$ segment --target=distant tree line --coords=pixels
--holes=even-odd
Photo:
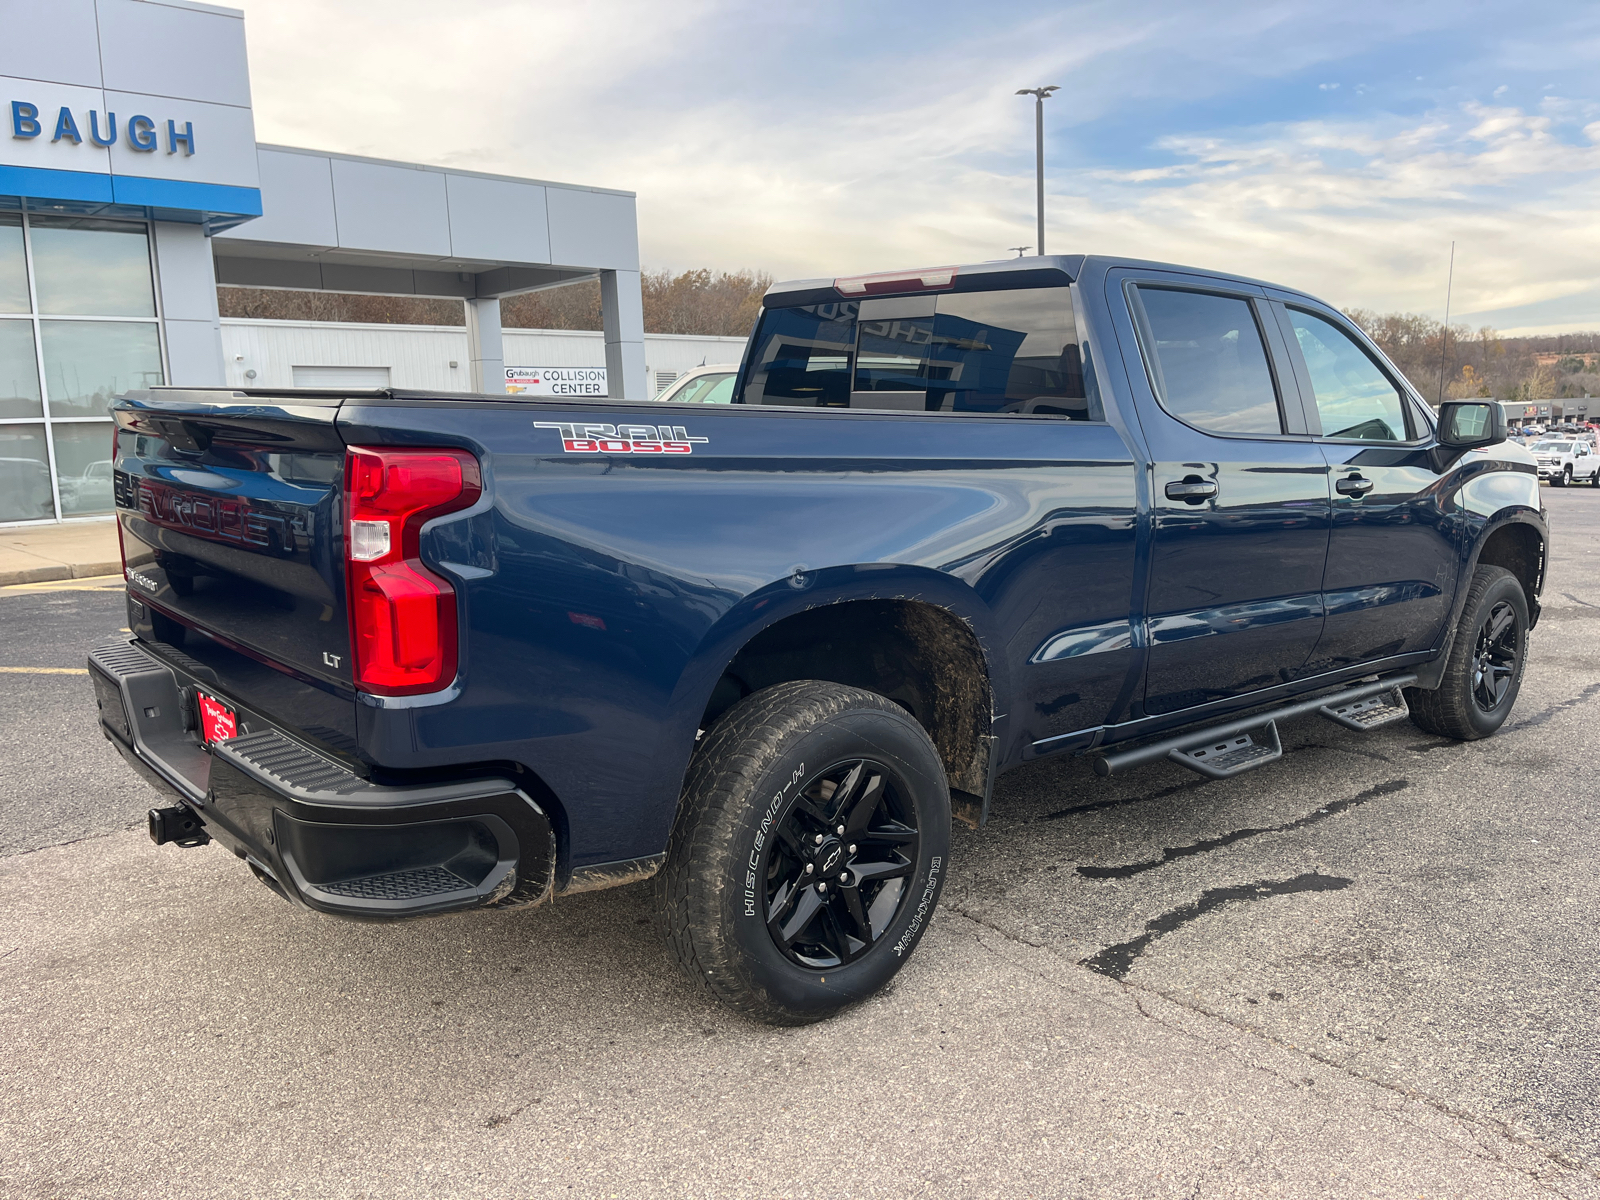
[[[674,274],[665,270],[643,273],[641,281],[645,333],[715,336],[748,336],[764,293],[773,281],[771,275],[762,271],[714,272],[703,268]],[[232,287],[218,288],[221,316],[235,318],[449,326],[464,326],[464,308],[459,300]],[[602,330],[600,282],[588,280],[508,297],[501,302],[502,325],[508,328],[567,330]]]
[[[1447,336],[1443,323],[1422,314],[1351,309],[1345,314],[1362,327],[1427,400],[1439,398],[1442,366],[1445,397],[1485,396],[1505,400],[1540,400],[1600,394],[1600,332],[1508,338],[1489,326],[1452,325]],[[762,271],[715,272],[703,268],[676,273],[665,270],[645,272],[640,279],[646,333],[724,336],[747,336],[772,276]],[[221,312],[224,317],[452,326],[464,325],[463,305],[458,300],[225,287],[218,289]],[[595,279],[504,298],[501,305],[502,324],[509,329],[602,330],[600,287]]]
[[[1591,332],[1507,338],[1490,326],[1452,325],[1447,336],[1443,323],[1417,313],[1379,313],[1355,308],[1345,313],[1366,332],[1425,398],[1434,403],[1440,396],[1441,368],[1444,398],[1489,397],[1509,401],[1532,401],[1600,394],[1600,333]]]

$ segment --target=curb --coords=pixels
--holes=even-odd
[[[43,582],[121,574],[122,564],[120,559],[106,562],[63,564],[56,563],[14,570],[0,571],[0,587],[29,583]]]

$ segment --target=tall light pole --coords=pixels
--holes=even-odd
[[[1036,164],[1037,186],[1037,248],[1039,256],[1045,255],[1044,222],[1044,149],[1043,126],[1043,101],[1059,88],[1057,84],[1030,89],[1018,89],[1016,95],[1033,95],[1036,99]]]

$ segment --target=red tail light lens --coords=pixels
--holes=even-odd
[[[350,447],[346,459],[346,570],[355,684],[360,690],[377,695],[408,695],[436,691],[448,685],[456,674],[458,645],[455,595],[451,584],[428,569],[419,558],[419,530],[430,519],[471,506],[481,494],[481,477],[475,457],[455,449],[403,449]]]

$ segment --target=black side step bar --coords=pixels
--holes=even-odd
[[[1347,727],[1360,730],[1376,728],[1410,715],[1400,690],[1417,682],[1415,673],[1385,677],[1206,728],[1191,730],[1151,743],[1096,757],[1093,769],[1103,778],[1165,758],[1212,778],[1226,778],[1277,759],[1283,754],[1276,723],[1314,712]]]

